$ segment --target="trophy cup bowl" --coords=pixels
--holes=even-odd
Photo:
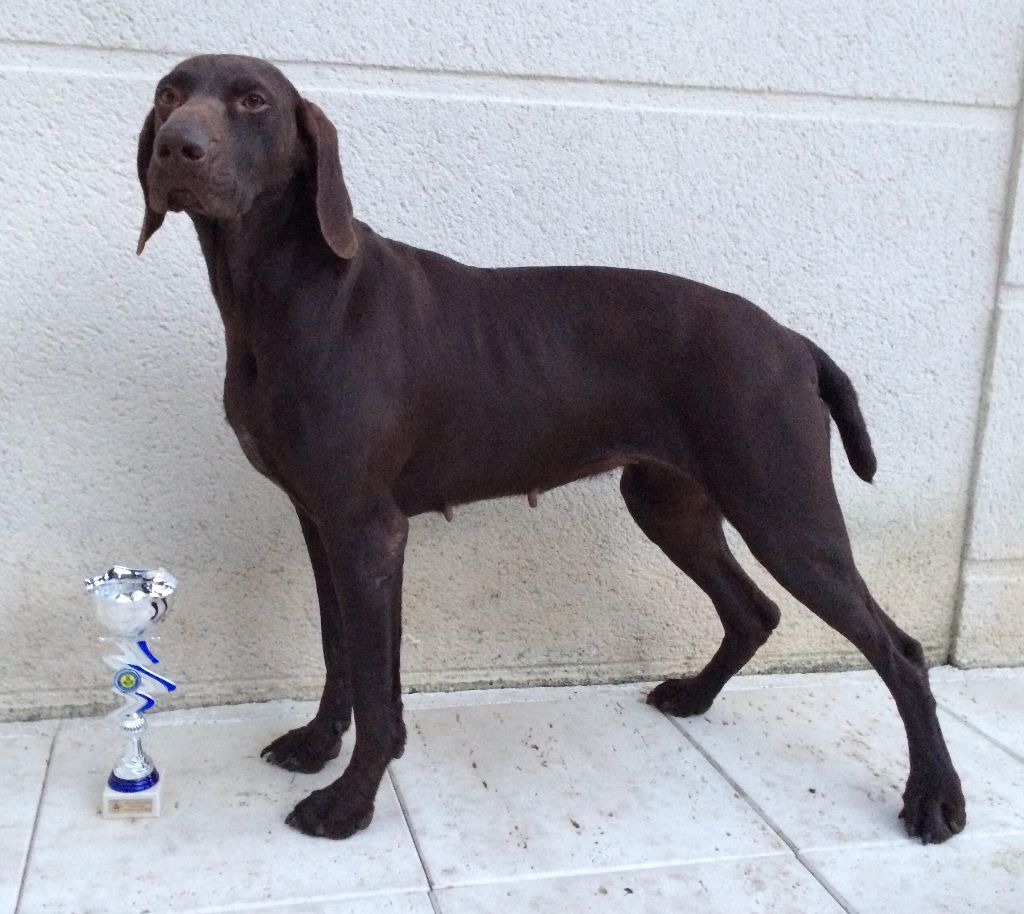
[[[177,586],[177,580],[164,569],[141,570],[115,565],[103,574],[86,581],[86,591],[93,597],[98,621],[114,638],[140,638],[150,627],[163,621],[170,607],[170,601]]]
[[[128,752],[114,765],[103,793],[102,814],[109,818],[160,815],[160,774],[142,747],[142,736],[146,726],[145,715],[157,702],[149,692],[154,686],[171,693],[177,685],[151,668],[159,662],[149,642],[158,638],[149,632],[165,619],[177,587],[177,579],[163,568],[148,570],[116,565],[105,572],[84,582],[86,591],[93,599],[97,618],[105,633],[99,641],[113,644],[118,652],[103,657],[106,665],[114,671],[112,690],[123,699],[123,705],[109,715],[120,719],[121,728],[129,743]]]

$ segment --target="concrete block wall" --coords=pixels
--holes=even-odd
[[[745,10],[730,2],[430,2],[122,3],[27,2],[0,7],[0,556],[0,717],[26,717],[106,707],[100,654],[79,579],[116,561],[164,563],[182,578],[181,597],[165,631],[164,663],[183,682],[177,705],[317,694],[322,676],[315,596],[296,521],[282,495],[248,467],[222,417],[222,334],[197,244],[185,217],[171,217],[140,260],[133,253],[143,208],[134,173],[135,142],[158,76],[192,52],[227,51],[270,57],[335,120],[356,213],[382,233],[478,264],[603,263],[677,272],[743,294],[824,346],[855,380],[881,462],[875,486],[861,484],[836,449],[835,474],[861,570],[881,603],[924,644],[930,661],[1021,663],[1024,649],[1015,621],[1024,573],[1019,457],[1024,219],[1013,215],[1024,18],[1020,2],[776,2]],[[414,520],[406,573],[404,675],[410,687],[640,678],[695,672],[715,650],[721,630],[710,604],[630,523],[611,475],[547,494],[535,512],[516,500],[459,508],[453,525],[431,516]],[[783,608],[783,623],[750,668],[803,669],[859,665],[860,656],[770,581],[735,542],[743,560]]]

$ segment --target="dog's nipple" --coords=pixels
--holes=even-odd
[[[446,521],[450,523],[454,517],[454,510],[450,504],[445,504],[443,511],[443,515]]]
[[[538,506],[539,496],[539,489],[532,489],[527,492],[528,503],[531,508],[535,508]]]

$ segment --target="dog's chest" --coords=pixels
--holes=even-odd
[[[273,403],[268,401],[267,386],[259,379],[255,366],[255,361],[249,353],[243,353],[241,357],[232,358],[229,353],[228,368],[225,379],[223,403],[227,420],[235,435],[244,454],[254,468],[274,481],[278,481],[278,472],[273,419]]]
[[[233,422],[229,419],[229,423],[234,431],[242,451],[252,466],[264,475],[273,478],[267,462],[261,454],[258,443],[254,435],[243,425]]]

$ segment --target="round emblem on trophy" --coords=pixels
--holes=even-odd
[[[126,694],[130,694],[136,691],[139,687],[141,683],[141,677],[136,671],[130,668],[124,668],[117,672],[114,678],[115,687],[118,691]]]

